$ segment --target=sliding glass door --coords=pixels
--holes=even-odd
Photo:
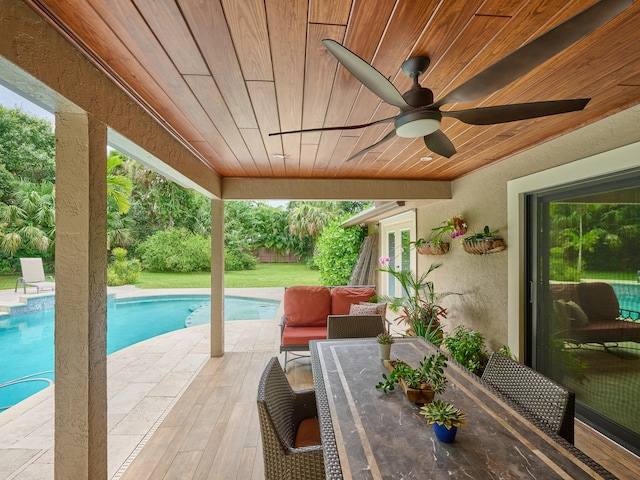
[[[576,412],[579,417],[635,452],[640,452],[640,416],[637,412],[640,395],[640,172],[628,172],[623,174],[531,194],[527,199],[527,229],[529,293],[525,357],[532,366],[576,393]]]

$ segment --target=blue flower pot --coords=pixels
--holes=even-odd
[[[447,429],[444,425],[440,425],[433,423],[433,427],[436,437],[441,441],[447,443],[451,443],[454,441],[457,431],[457,427],[455,426],[451,427],[451,429]]]

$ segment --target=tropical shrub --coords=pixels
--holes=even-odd
[[[142,267],[146,270],[154,272],[183,272],[206,271],[210,270],[211,252],[211,242],[209,237],[195,234],[184,228],[176,228],[159,231],[148,237],[145,241],[138,245],[136,252],[142,263]]]
[[[55,136],[52,122],[27,113],[19,107],[9,108],[0,105],[0,156],[1,162],[9,173],[14,176],[15,180],[20,179],[32,183],[39,184],[43,182],[53,183],[55,179]],[[2,196],[0,192],[0,201]]]
[[[113,257],[112,263],[108,266],[107,273],[107,284],[110,286],[115,286],[133,284],[138,280],[141,269],[139,260],[135,259],[128,259],[128,251],[122,248],[114,248],[111,253]]]
[[[257,262],[256,258],[249,252],[236,248],[225,247],[224,251],[225,271],[231,271],[250,270],[255,269]]]
[[[321,282],[326,285],[347,285],[354,267],[357,261],[365,230],[358,226],[343,228],[339,225],[345,219],[338,219],[329,223],[323,230],[316,244],[317,252],[314,258],[315,265],[319,268]]]

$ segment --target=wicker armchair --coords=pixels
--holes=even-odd
[[[327,319],[327,339],[348,338],[357,338],[374,337],[386,331],[384,321],[381,315],[376,314],[372,315],[329,315]]]
[[[516,409],[542,427],[552,431],[573,444],[574,440],[574,422],[575,394],[542,374],[501,354],[494,352],[491,356],[482,376],[482,380],[500,394]]]
[[[258,389],[257,402],[261,432],[266,480],[288,480],[325,479],[324,461],[322,445],[295,448],[297,429],[303,420],[317,416],[314,389],[293,391],[277,358],[273,357],[269,362],[262,375]]]

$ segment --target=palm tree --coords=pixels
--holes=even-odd
[[[128,212],[130,208],[130,197],[133,187],[131,178],[115,173],[116,168],[122,166],[128,158],[123,154],[114,150],[110,150],[107,160],[107,197],[113,200],[117,208],[118,214],[124,214]]]
[[[592,252],[600,240],[607,232],[599,226],[599,222],[593,220],[598,218],[599,204],[556,204],[552,206],[552,223],[554,227],[558,229],[560,245],[564,251],[571,250],[576,253],[576,270],[578,277],[583,274],[586,267],[584,259],[584,251]]]
[[[53,250],[55,235],[55,186],[48,181],[38,184],[22,181],[17,184],[15,191],[11,194],[9,203],[0,203],[0,250],[11,257],[23,248],[43,253]],[[129,197],[132,189],[132,183],[130,179],[113,171],[124,163],[123,155],[111,150],[107,162],[107,196],[113,203],[113,215],[108,215],[108,222],[112,224],[107,228],[112,230],[109,237],[119,245],[126,245],[128,236],[123,223],[119,216],[127,212],[130,207]]]
[[[55,235],[55,214],[54,185],[48,182],[44,182],[38,185],[27,182],[20,182],[12,196],[13,204],[0,203],[0,250],[11,256],[21,249],[25,248],[44,253],[53,247]]]
[[[340,215],[341,210],[338,204],[334,202],[320,201],[316,202],[290,202],[288,216],[290,233],[300,236],[309,235],[316,241],[325,226]]]

